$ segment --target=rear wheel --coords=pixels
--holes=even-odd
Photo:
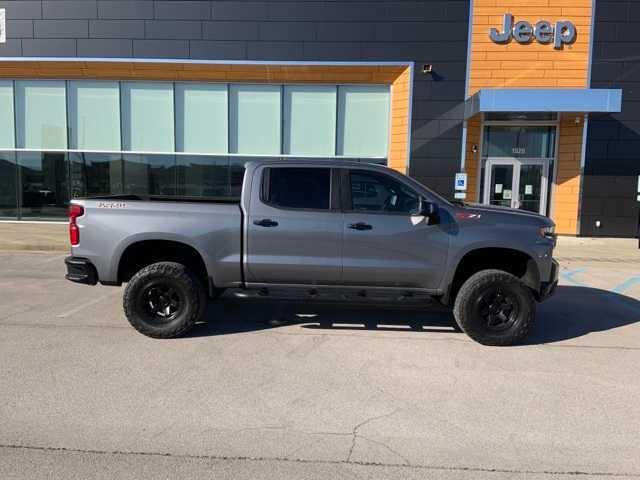
[[[203,317],[206,307],[206,296],[204,287],[198,279],[183,265],[175,262],[158,262],[150,265],[142,269],[134,275],[126,286],[123,302],[125,313],[132,326],[141,333],[152,338],[173,338],[184,334],[188,331]]]
[[[529,332],[535,317],[535,301],[528,287],[522,283],[520,279],[506,272],[498,270],[483,270],[471,276],[462,286],[455,300],[454,309],[455,320],[462,330],[474,340],[484,345],[499,346],[513,345],[523,340]]]

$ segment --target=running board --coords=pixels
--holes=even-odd
[[[423,291],[396,289],[368,289],[343,287],[339,288],[328,287],[283,287],[279,286],[267,287],[259,286],[242,289],[230,289],[227,294],[238,299],[301,301],[351,303],[391,303],[414,304],[431,304],[434,300],[434,294]]]

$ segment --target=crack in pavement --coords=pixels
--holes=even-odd
[[[279,457],[238,456],[179,454],[156,452],[128,451],[114,451],[57,447],[50,447],[7,444],[0,444],[0,448],[19,450],[30,450],[34,451],[102,455],[109,456],[109,455],[161,457],[180,459],[220,461],[249,461],[254,462],[267,461],[305,464],[350,465],[355,465],[371,467],[392,467],[409,468],[414,470],[451,471],[486,473],[524,474],[530,475],[571,476],[596,476],[622,478],[633,478],[640,477],[640,473],[589,472],[585,471],[567,471],[514,469],[485,467],[478,467],[447,465],[419,465],[413,464],[407,465],[401,464],[369,462],[346,460],[316,460]],[[375,418],[365,421],[365,423],[376,419]]]
[[[358,430],[364,426],[374,421],[390,417],[398,412],[401,408],[397,408],[392,411],[388,413],[382,415],[371,417],[363,421],[355,426],[352,431],[352,444],[349,451],[347,456],[345,462],[350,463],[351,459],[356,443],[358,436]]]

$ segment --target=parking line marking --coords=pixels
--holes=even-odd
[[[567,272],[562,272],[560,273],[561,277],[573,284],[579,286],[586,286],[585,284],[573,278],[573,276],[579,273],[586,271],[586,268],[577,268],[577,269]]]
[[[627,290],[633,286],[639,283],[640,283],[640,276],[634,276],[627,279],[623,282],[612,289],[612,292],[617,293],[621,293]]]
[[[102,296],[80,305],[68,311],[61,314],[57,315],[57,318],[65,318],[73,315],[86,308],[96,304],[104,300],[117,294],[121,294],[121,289],[114,289],[114,290],[105,295]]]

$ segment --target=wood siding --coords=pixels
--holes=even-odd
[[[589,53],[592,17],[592,0],[474,0],[473,7],[471,61],[468,89],[468,96],[483,88],[586,88],[588,84],[588,75]],[[525,19],[534,25],[542,19],[554,23],[560,20],[570,20],[576,25],[577,35],[575,43],[564,46],[562,50],[557,50],[550,44],[541,44],[535,41],[525,45],[512,41],[507,44],[495,44],[489,37],[489,28],[501,29],[504,13],[513,13],[515,22]]]
[[[409,95],[411,87],[409,66],[362,65],[294,65],[177,63],[172,62],[84,61],[2,61],[0,65],[0,78],[135,80],[231,82],[238,83],[278,83],[343,84],[380,84],[391,85],[391,111],[388,165],[403,173],[407,172],[408,159]]]
[[[560,123],[558,149],[556,160],[556,166],[557,170],[552,188],[552,196],[551,217],[556,223],[556,230],[558,234],[573,235],[578,234],[578,226],[581,180],[581,165],[583,134],[584,122],[575,123],[576,115],[562,115]]]

